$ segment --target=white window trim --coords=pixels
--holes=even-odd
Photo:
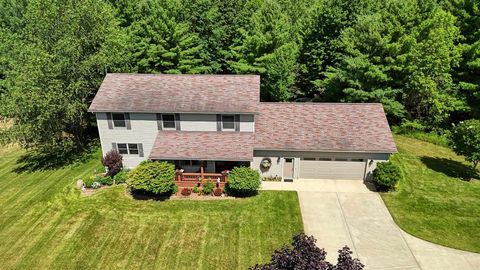
[[[224,131],[235,131],[236,122],[235,119],[235,115],[233,114],[222,114],[220,118],[221,122],[221,130]],[[223,125],[224,122],[223,119],[224,116],[232,116],[233,118],[233,128],[229,129],[231,128],[224,128]]]
[[[165,130],[176,130],[177,126],[177,122],[176,115],[174,113],[170,114],[171,113],[165,113],[167,114],[162,114],[162,129]],[[173,121],[174,125],[173,129],[172,127],[165,127],[164,122],[165,122],[164,117],[164,115],[173,115]]]

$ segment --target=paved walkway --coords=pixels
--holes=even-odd
[[[360,259],[367,269],[394,269],[411,270],[415,269],[430,270],[453,270],[457,269],[468,270],[480,269],[480,254],[461,251],[441,246],[419,239],[404,232],[396,225],[379,195],[368,188],[360,181],[338,180],[298,180],[294,182],[263,182],[263,189],[274,190],[293,190],[298,191],[305,232],[316,237],[318,245],[328,251],[327,260],[336,262],[337,250],[346,245],[352,249],[354,256]]]

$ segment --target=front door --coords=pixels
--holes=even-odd
[[[284,160],[283,177],[285,179],[293,179],[294,165],[293,167],[294,161],[294,159],[292,158],[285,158]]]

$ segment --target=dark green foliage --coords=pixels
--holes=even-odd
[[[133,193],[139,192],[141,193],[161,195],[168,195],[177,192],[177,187],[174,181],[175,172],[175,168],[173,164],[166,162],[160,162],[148,161],[142,163],[128,173],[127,180],[128,187]]]
[[[126,29],[128,33],[131,44],[131,51],[133,62],[133,71],[141,73],[205,73],[212,69],[205,65],[205,61],[201,58],[202,48],[202,43],[198,35],[191,31],[190,26],[187,22],[181,21],[181,5],[180,1],[168,1],[162,2],[155,0],[140,1],[133,7],[132,22]]]
[[[123,158],[117,150],[111,150],[103,157],[102,158],[101,162],[103,166],[107,167],[107,174],[112,177],[116,175],[123,168],[123,164],[122,162]]]
[[[70,145],[74,152],[82,150],[95,129],[93,115],[87,113],[87,109],[106,72],[261,74],[261,101],[282,101],[305,100],[332,102],[381,102],[391,123],[398,124],[410,121],[422,125],[427,133],[450,129],[452,123],[480,116],[480,2],[476,0],[365,0],[361,1],[335,0],[294,1],[256,0],[170,0],[114,1],[88,0],[80,2],[70,0],[38,1],[24,1],[0,0],[0,119],[10,119],[14,125],[0,125],[0,143],[18,142],[46,156]]]
[[[256,270],[273,270],[284,269],[307,270],[361,270],[365,266],[357,259],[353,259],[351,256],[352,253],[347,246],[343,247],[339,252],[338,263],[334,265],[326,261],[326,253],[324,249],[317,247],[316,240],[313,236],[308,236],[304,234],[299,234],[294,236],[290,248],[289,246],[285,246],[274,252],[269,263],[262,265],[256,265],[249,269]]]
[[[95,178],[95,182],[97,182],[103,185],[112,185],[113,183],[113,179],[112,177],[107,175],[103,176],[101,175],[97,175]]]
[[[383,162],[377,163],[377,166],[373,173],[373,180],[379,190],[384,191],[394,189],[397,183],[401,177],[401,173],[400,169],[394,162],[390,161],[391,162]]]
[[[118,172],[113,178],[115,182],[115,184],[119,184],[126,183],[128,172],[127,170],[122,170]]]
[[[202,190],[203,194],[208,195],[209,195],[213,192],[214,186],[213,182],[211,181],[207,181],[203,183],[203,188]]]
[[[253,194],[257,192],[260,187],[261,183],[260,179],[260,175],[258,171],[249,167],[236,167],[228,174],[228,180],[226,188],[227,193],[236,196],[244,196]]]
[[[97,90],[106,71],[112,71],[123,62],[123,49],[126,44],[123,33],[118,26],[111,7],[103,1],[97,0],[76,1],[66,0],[42,1],[32,0],[26,4],[24,12],[15,12],[17,23],[10,19],[9,28],[0,30],[0,53],[1,57],[0,80],[4,78],[0,107],[0,114],[13,120],[14,124],[3,130],[0,134],[31,148],[42,148],[42,151],[49,151],[66,140],[73,141],[78,149],[84,149],[87,137],[85,132],[90,123],[91,115],[87,113],[89,102]]]
[[[471,119],[461,122],[456,126],[454,128],[452,134],[453,149],[457,154],[465,156],[465,159],[473,164],[473,173],[476,174],[476,168],[480,160],[480,120]]]

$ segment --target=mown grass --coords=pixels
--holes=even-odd
[[[470,165],[464,161],[463,157],[458,156],[450,149],[415,139],[402,136],[394,136],[399,151],[392,159],[401,167],[404,178],[400,181],[398,191],[381,194],[387,206],[398,225],[408,232],[420,238],[446,246],[480,253],[480,180],[473,180],[469,182],[463,179]]]
[[[89,197],[80,196],[78,190],[74,187],[76,179],[91,174],[98,164],[99,152],[83,163],[56,170],[16,173],[17,161],[24,152],[18,148],[0,149],[0,269],[138,269],[245,269],[257,263],[268,261],[273,250],[290,241],[293,234],[304,231],[296,192],[260,192],[258,196],[246,199],[215,201],[138,201],[125,195],[125,187],[117,186],[102,190]]]

